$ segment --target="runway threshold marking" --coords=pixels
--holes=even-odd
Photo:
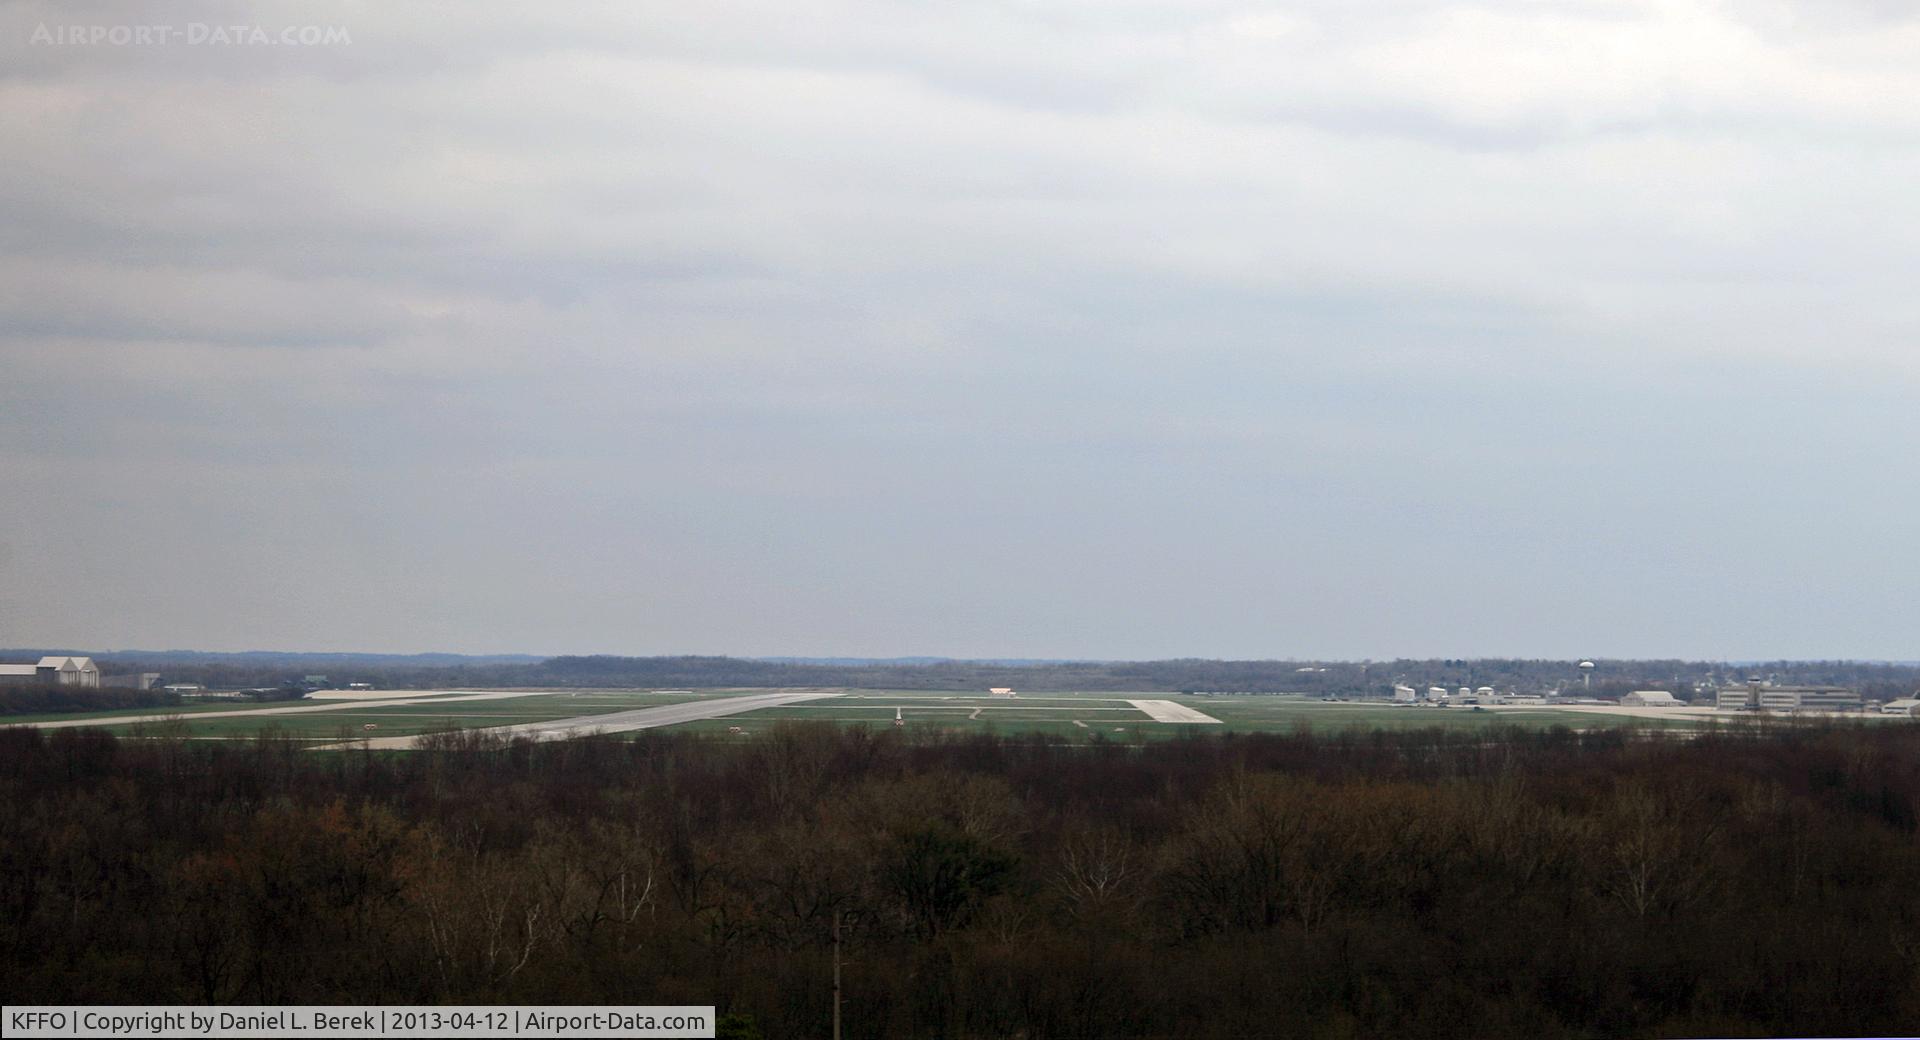
[[[1223,721],[1186,706],[1167,700],[1137,699],[1129,699],[1129,703],[1152,718],[1156,722],[1179,724],[1222,724]]]

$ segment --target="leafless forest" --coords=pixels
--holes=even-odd
[[[830,1018],[837,919],[848,1037],[1532,1037],[1872,1033],[1920,1022],[1920,727],[1743,729],[1684,741],[1620,732],[1381,733],[1185,739],[1139,747],[1069,747],[1037,739],[916,740],[891,732],[793,726],[748,743],[663,733],[532,746],[450,736],[415,754],[309,752],[276,738],[221,744],[0,730],[0,986],[14,1002],[300,1003],[453,1002],[717,1004],[728,1036],[824,1036]]]

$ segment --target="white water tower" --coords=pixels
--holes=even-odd
[[[1581,671],[1583,680],[1583,689],[1590,688],[1590,682],[1591,676],[1596,667],[1595,661],[1587,660],[1583,660],[1579,662],[1578,667]]]

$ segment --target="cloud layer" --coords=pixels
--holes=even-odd
[[[0,18],[0,488],[0,643],[27,645],[1144,657],[1464,654],[1914,657],[1920,302],[1920,22],[1888,3],[1517,2],[813,4],[611,4],[563,13],[465,5],[11,5]],[[315,47],[34,45],[40,25],[343,25],[352,42]]]

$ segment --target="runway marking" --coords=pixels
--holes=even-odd
[[[1129,699],[1129,703],[1152,718],[1155,722],[1183,724],[1221,724],[1223,721],[1181,704],[1166,700],[1149,700]]]

